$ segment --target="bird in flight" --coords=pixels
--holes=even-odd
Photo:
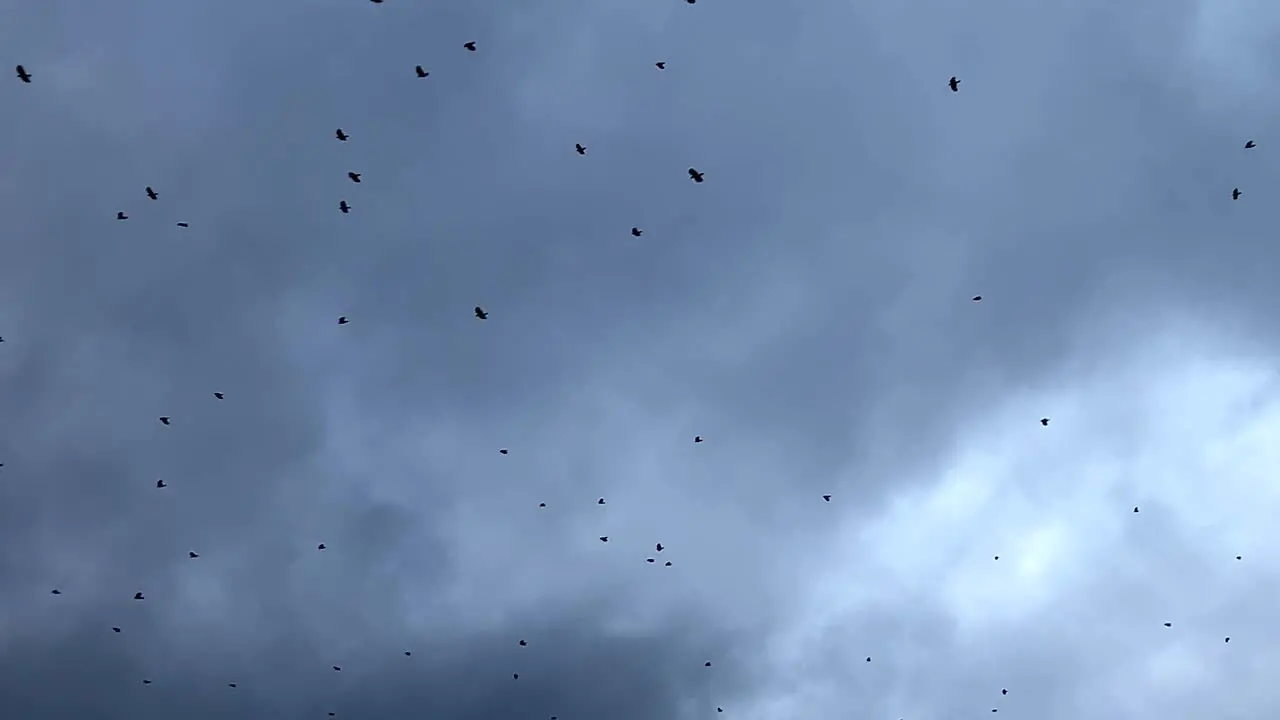
[[[162,489],[168,486],[166,484],[162,479],[158,479],[156,483],[156,488],[158,489]]]
[[[123,211],[119,211],[117,214],[116,219],[119,220],[127,220],[128,216]]]
[[[425,71],[425,70],[420,64],[415,67],[415,72],[418,78],[425,78],[429,76],[429,72]]]
[[[982,301],[983,297],[980,295],[976,295],[972,297],[972,301],[974,302],[978,302]]]
[[[338,318],[338,324],[341,325],[347,324],[349,322],[346,316],[342,316]]]
[[[666,66],[666,65],[665,61],[660,61],[655,63],[655,67],[660,70],[664,70]]]
[[[824,501],[829,502],[832,496],[830,495],[824,495],[822,496],[824,500]]]
[[[335,134],[336,139],[343,142],[347,141],[349,136],[340,128],[337,128]]]
[[[505,455],[509,453],[508,449],[504,448],[503,448],[499,450],[500,454]]]
[[[1234,188],[1232,194],[1232,200],[1238,200],[1242,193],[1238,188]]]
[[[318,550],[322,551],[326,549],[326,545],[324,543],[320,543],[317,547]]]
[[[344,214],[348,214],[350,210],[350,207],[346,201],[342,200],[339,204],[340,211]]]
[[[335,672],[336,671],[340,672],[342,668],[339,666],[332,666],[332,668]]]
[[[635,237],[640,237],[643,233],[643,231],[636,227],[632,227],[631,230],[631,235]]]
[[[144,600],[145,598],[142,592],[136,592],[134,596],[135,601],[136,600]]]
[[[950,89],[954,92],[958,92],[958,86],[961,81],[954,76],[950,78],[949,85]]]
[[[185,222],[179,222],[175,224],[179,227],[185,228],[189,228],[189,224]]]
[[[465,48],[470,51],[476,51],[476,41],[470,41],[464,44]]]
[[[356,183],[361,183],[361,173],[349,172],[347,174],[350,180]]]
[[[488,314],[481,306],[476,306],[474,309],[474,314],[477,319],[484,320],[488,319]]]
[[[606,504],[606,500],[602,497],[600,499],[599,497],[597,504],[600,505],[604,505]]]
[[[118,633],[122,632],[121,628],[117,627],[111,627],[112,631]]]
[[[655,551],[658,552],[662,552],[665,548],[661,543],[657,543],[655,546]]]
[[[216,399],[220,400],[224,399],[224,394],[220,392],[214,392],[213,394]]]
[[[700,436],[695,436],[694,441],[696,443],[700,443],[704,442],[704,439],[699,435]]]
[[[25,69],[23,65],[16,65],[16,75],[22,82],[27,83],[31,83],[31,75]]]
[[[689,177],[696,183],[702,183],[704,180],[704,173],[698,171],[694,168],[689,168],[688,171]]]
[[[610,537],[606,536],[600,536],[599,539],[602,542],[607,543]]]
[[[1244,148],[1247,149],[1252,149],[1256,147],[1256,145],[1254,141],[1253,140],[1249,140],[1245,143]]]
[[[149,199],[154,200],[158,199],[158,195],[151,186],[146,186],[145,191]]]
[[[199,554],[193,551],[189,551],[189,558],[191,559],[195,559],[199,557]]]
[[[170,417],[166,416],[159,417],[159,421],[166,426],[170,425]]]
[[[55,588],[56,589],[52,589],[51,594],[55,595],[59,595],[62,594],[61,591]]]
[[[1041,417],[1040,422],[1042,425],[1047,427],[1050,421],[1049,418],[1042,418]]]
[[[579,143],[576,143],[575,146],[576,152],[580,155],[586,155],[586,147]]]

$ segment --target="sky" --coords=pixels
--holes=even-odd
[[[439,2],[319,0],[80,3],[52,0],[3,7],[0,49],[33,80],[0,82],[0,636],[0,715],[27,720],[267,717],[687,720],[1030,718],[1258,718],[1279,713],[1279,593],[1280,433],[1275,217],[1279,8],[1256,1],[893,3],[637,0]]]

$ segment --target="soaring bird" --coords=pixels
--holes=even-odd
[[[199,557],[199,554],[193,551],[189,551],[189,558],[191,559],[195,559]]]
[[[318,550],[322,551],[326,549],[326,545],[324,543],[320,543],[317,547]]]
[[[500,454],[505,455],[509,453],[508,449],[504,448],[503,448],[499,450]]]
[[[707,661],[704,663],[704,667],[711,667],[712,665],[713,664],[709,661]]]
[[[62,594],[61,591],[55,588],[56,589],[52,589],[51,594],[55,595],[59,595]]]
[[[189,223],[183,222],[179,222],[175,224],[179,227],[185,228],[189,228]]]
[[[666,65],[665,61],[660,61],[655,63],[655,67],[660,70],[664,70],[666,66]]]
[[[546,508],[547,506],[545,502],[540,502],[538,507],[541,508]]]
[[[575,147],[576,151],[579,155],[585,155],[586,151],[586,147],[579,143],[575,143]]]
[[[1139,507],[1137,506],[1136,505],[1133,509],[1133,513],[1139,513]]]
[[[631,235],[635,237],[640,237],[644,232],[637,227],[633,227],[631,230]]]
[[[170,417],[166,416],[159,417],[159,421],[166,426],[170,425]]]
[[[112,631],[118,633],[122,632],[121,628],[117,627],[111,627]]]
[[[602,542],[607,543],[610,537],[606,536],[600,536],[599,539]]]
[[[656,563],[656,560],[653,558],[647,558],[646,561],[648,563],[653,564],[651,563]]]
[[[488,314],[481,306],[476,306],[474,309],[474,314],[476,318],[482,320],[487,320]]]
[[[31,83],[31,76],[25,69],[22,65],[16,65],[16,72],[17,76],[23,83]]]
[[[463,44],[465,48],[470,51],[476,51],[476,41],[470,41]]]
[[[830,502],[830,500],[832,496],[828,494],[829,495],[824,495],[822,496],[825,502]]]
[[[704,180],[704,173],[698,171],[694,168],[690,167],[688,170],[689,177],[696,183],[702,183]]]
[[[238,684],[234,683],[228,683],[228,686],[231,688],[236,688]],[[381,0],[376,0],[379,1]]]
[[[350,207],[346,201],[342,200],[339,204],[340,211],[344,214],[348,214],[350,210]]]
[[[411,651],[404,651],[404,655],[407,656],[411,656]]]
[[[162,489],[168,486],[166,484],[162,479],[158,479],[156,482],[156,488],[158,489]]]
[[[976,295],[972,297],[972,301],[974,302],[978,302],[982,301],[983,297],[980,295]]]
[[[665,548],[660,542],[655,545],[655,551],[658,552],[662,552]]]
[[[425,78],[429,76],[429,72],[425,71],[425,69],[420,65],[415,65],[415,72],[418,78]]]
[[[606,499],[602,497],[598,499],[597,503],[598,505],[602,505],[606,504]]]
[[[144,596],[142,592],[136,592],[133,599],[138,600],[145,600]]]
[[[527,646],[527,641],[526,641],[522,639],[517,643],[521,646]]]
[[[1252,140],[1248,140],[1244,146],[1245,149],[1252,149],[1256,147],[1256,143]]]
[[[337,321],[339,325],[344,325],[348,323],[349,322],[346,316],[340,316]]]
[[[1232,199],[1237,200],[1243,194],[1238,188],[1234,188],[1232,194]]]
[[[128,216],[123,211],[119,211],[117,214],[116,219],[119,220],[127,220]]]
[[[961,81],[954,76],[950,78],[949,85],[950,89],[954,92],[958,92],[958,86]]]
[[[331,667],[335,671],[336,671],[340,672],[342,668],[339,666],[335,666],[337,665]]]
[[[154,200],[158,199],[158,195],[151,186],[146,186],[145,191],[149,199]]]
[[[1166,627],[1172,627],[1172,623],[1168,622],[1167,622],[1163,624]]]
[[[686,0],[687,4],[696,4],[696,0]]]
[[[216,399],[220,400],[224,399],[224,394],[220,392],[214,392],[213,394]]]
[[[152,680],[148,679],[143,679],[142,682],[145,686],[146,685],[152,684]]]
[[[668,561],[665,563],[665,567],[670,567],[672,566],[672,562]]]
[[[1051,419],[1047,418],[1042,418],[1041,417],[1040,422],[1042,425],[1047,427]]]
[[[1001,693],[1002,695],[1006,695],[1008,694],[1008,690],[1002,688]]]
[[[340,128],[337,128],[335,134],[336,139],[343,142],[347,141],[349,136]]]
[[[361,183],[361,173],[349,172],[347,174],[350,180],[356,183]]]
[[[699,435],[700,436],[695,436],[694,441],[696,443],[700,443],[704,442],[704,439]]]

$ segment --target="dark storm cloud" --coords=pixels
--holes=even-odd
[[[794,611],[802,556],[834,523],[818,497],[834,492],[841,513],[868,516],[947,456],[957,429],[1006,391],[1039,384],[1071,368],[1078,343],[1115,344],[1137,317],[1184,294],[1187,284],[1250,327],[1269,330],[1271,252],[1261,208],[1275,169],[1236,152],[1275,109],[1259,105],[1247,122],[1191,100],[1189,64],[1194,4],[1034,8],[1012,3],[965,13],[943,7],[611,2],[440,8],[352,1],[278,5],[138,3],[112,14],[27,4],[6,25],[3,44],[36,78],[3,87],[5,256],[0,264],[0,561],[6,664],[24,668],[0,687],[0,705],[32,719],[121,708],[122,716],[243,712],[307,718],[333,707],[366,717],[398,717],[427,707],[470,718],[513,713],[695,718],[769,693],[752,683],[771,630]],[[869,615],[867,645],[947,647],[945,621],[924,601]],[[1063,684],[1035,691],[1043,708],[1070,692],[1084,650],[1051,645],[1033,653],[1012,640],[981,667],[1051,665]],[[882,697],[885,716],[944,707],[965,682],[935,663],[939,691]],[[542,617],[526,670],[512,670],[505,644]],[[709,691],[693,667],[716,647],[718,686]],[[659,539],[675,567],[644,565]],[[856,680],[863,695],[883,687],[871,673]],[[806,679],[824,683],[835,670],[815,664]],[[938,633],[907,632],[905,616]]]

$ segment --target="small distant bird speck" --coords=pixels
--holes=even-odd
[[[1002,695],[1006,695],[1008,694],[1008,690],[1002,688],[1001,693]]]
[[[606,504],[606,499],[602,497],[598,499],[597,503],[598,505],[602,505]]]
[[[161,489],[167,487],[166,483],[161,479],[157,479],[156,484],[156,488]]]
[[[606,536],[600,536],[599,539],[602,542],[607,543],[610,537]]]
[[[468,50],[473,52],[477,50],[475,41],[470,41],[465,43],[464,42],[464,47]]]
[[[700,443],[704,442],[704,441],[703,437],[699,435],[700,436],[695,436],[694,441],[696,443]]]
[[[320,543],[317,547],[318,550],[322,551],[326,549],[326,545],[324,543]]]
[[[1237,201],[1242,194],[1239,188],[1234,188],[1232,194],[1232,199]]]
[[[480,306],[476,306],[474,309],[474,314],[477,319],[484,320],[488,319],[488,313]]]
[[[1051,419],[1047,418],[1042,418],[1041,417],[1040,422],[1042,425],[1047,427]]]
[[[340,316],[337,321],[338,325],[343,325],[348,324],[349,321],[346,316]]]
[[[983,297],[984,296],[978,295],[976,295],[972,297],[972,301],[974,302],[978,302],[982,301]]]
[[[547,507],[546,503],[544,502],[540,502],[539,504],[539,508],[543,508]]]
[[[586,155],[586,147],[579,143],[575,143],[575,149],[578,155]]]
[[[146,194],[150,200],[155,200],[158,198],[158,195],[151,186],[147,186],[145,189]]]
[[[704,667],[711,667],[712,665],[713,664],[709,661],[707,661],[704,663]]]
[[[62,594],[60,590],[55,588],[51,590],[51,594],[55,595],[59,595]]]
[[[128,215],[122,211],[119,211],[115,219],[123,221],[128,219]]]
[[[189,557],[190,559],[194,559],[199,557],[199,554],[193,551],[189,551]]]
[[[527,642],[522,639],[518,641],[518,644],[523,647],[527,646]]]
[[[509,454],[509,453],[508,449],[504,448],[503,448],[499,450],[500,454],[505,455]]]
[[[121,628],[117,627],[111,627],[112,631],[116,633],[120,633],[121,632]]]
[[[361,173],[349,172],[348,171],[347,175],[349,179],[356,183],[361,183]]]
[[[162,424],[167,426],[170,425],[170,417],[166,416],[162,416],[158,418]]]
[[[27,72],[23,65],[16,65],[16,75],[23,83],[31,83],[31,74]]]
[[[337,665],[331,667],[335,671],[339,672],[343,669],[339,666],[335,666]]]
[[[213,394],[215,398],[219,400],[223,400],[224,398],[224,394],[220,392],[214,392]]]
[[[647,558],[646,561],[648,563],[656,563],[656,560],[653,558]]]
[[[1136,505],[1133,509],[1133,513],[1139,513],[1139,509]]]
[[[133,599],[138,600],[144,600],[145,598],[142,592],[136,592]]]
[[[948,85],[953,92],[958,92],[958,86],[961,81],[954,76],[950,78]]]
[[[345,200],[341,200],[339,204],[340,211],[344,214],[348,214],[351,208]]]
[[[690,178],[693,182],[697,183],[701,183],[704,181],[704,177],[705,173],[699,171],[691,167],[687,171]]]
[[[335,136],[337,140],[344,142],[348,140],[349,136],[339,127],[335,132]]]
[[[830,502],[832,496],[828,494],[829,495],[823,495],[822,498],[823,498],[825,502]]]
[[[228,686],[231,688],[236,688],[238,684],[234,683],[228,683]]]
[[[416,65],[415,69],[416,76],[419,78],[425,78],[429,76],[429,72],[424,69],[422,65]]]
[[[631,227],[631,235],[635,237],[640,237],[644,232],[637,227]]]
[[[655,67],[660,70],[664,70],[666,66],[666,62],[664,61],[658,61],[660,62],[655,62]]]
[[[655,546],[655,551],[657,552],[661,552],[665,549],[662,543],[658,542]]]
[[[189,228],[189,224],[185,222],[179,222],[175,224],[179,227],[185,228]]]
[[[1247,149],[1252,149],[1256,147],[1256,145],[1254,141],[1253,140],[1249,140],[1245,143],[1244,148]]]

